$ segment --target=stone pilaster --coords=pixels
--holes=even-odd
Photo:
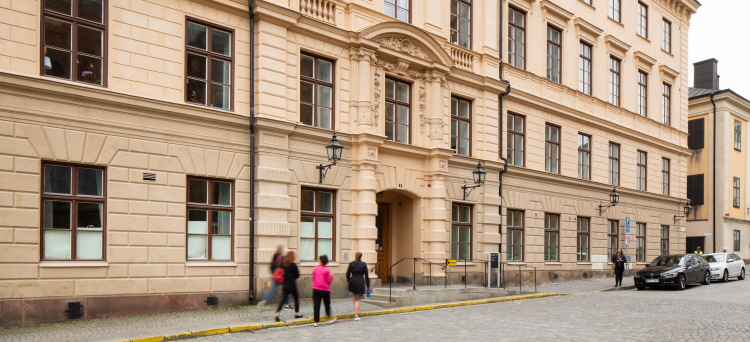
[[[378,149],[383,141],[383,137],[369,134],[359,134],[353,136],[352,157],[352,178],[351,182],[352,198],[352,255],[351,260],[356,252],[362,252],[364,261],[372,267],[377,261],[377,255],[375,249],[375,243],[377,236],[377,229],[375,224],[377,213],[376,193],[377,189],[377,181],[375,177],[375,169],[380,163],[378,159]],[[370,277],[376,277],[373,273]]]
[[[374,92],[379,92],[382,81],[374,75],[375,67],[371,64],[374,57],[374,51],[363,47],[350,47],[351,70],[355,71],[352,75],[352,86],[350,90],[352,94],[351,108],[356,124],[353,133],[368,133],[375,134],[379,123],[378,107],[374,105],[376,100]]]

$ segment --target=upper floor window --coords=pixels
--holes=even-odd
[[[704,174],[698,174],[694,175],[687,175],[687,197],[690,201],[692,206],[703,205],[704,203]]]
[[[451,29],[450,34],[450,39],[451,43],[455,44],[468,49],[471,49],[471,29],[472,31],[471,19],[472,13],[471,0],[451,0],[451,10],[450,25]]]
[[[544,261],[559,261],[559,237],[560,233],[559,224],[559,220],[560,216],[556,214],[549,214],[545,213],[545,218]]]
[[[620,60],[610,56],[609,65],[610,68],[609,73],[609,103],[616,106],[620,106]]]
[[[334,260],[335,222],[336,213],[335,196],[334,191],[308,188],[301,189],[300,208],[301,212],[300,221],[300,247],[299,251],[301,260],[311,261],[316,260],[322,255],[327,255],[329,259]]]
[[[667,225],[662,225],[661,228],[661,241],[660,255],[668,255],[669,253],[669,226]]]
[[[525,13],[518,10],[512,7],[509,7],[508,22],[508,63],[520,69],[525,69],[525,44],[526,38]]]
[[[637,8],[637,34],[642,37],[648,39],[648,6],[638,1]]]
[[[619,180],[620,170],[620,145],[615,143],[610,142],[609,147],[609,163],[608,178],[609,184],[616,185],[620,184]]]
[[[390,16],[402,21],[406,22],[410,22],[410,10],[411,0],[385,0],[384,7],[384,11],[386,15]]]
[[[187,260],[231,260],[233,248],[233,216],[234,212],[232,182],[226,181],[190,177],[188,181],[187,219]]]
[[[608,260],[611,260],[613,255],[617,253],[619,239],[618,230],[618,221],[614,220],[607,220],[607,248]]]
[[[593,5],[592,4],[591,0],[580,0],[583,2],[589,5]]]
[[[576,253],[578,262],[589,262],[589,251],[590,229],[590,218],[584,217],[578,217],[577,220],[578,225],[577,238],[577,248]]]
[[[688,148],[695,150],[704,148],[704,139],[705,141],[704,133],[705,121],[704,117],[699,119],[688,120],[688,133],[689,131],[688,140]]]
[[[471,102],[457,97],[451,97],[451,147],[458,155],[469,156],[470,154],[471,119]]]
[[[644,72],[639,70],[638,73],[638,114],[642,116],[647,116],[647,80],[648,74]]]
[[[524,156],[525,134],[524,128],[525,124],[525,117],[509,113],[508,112],[507,119],[508,117],[507,134],[507,144],[508,142],[507,155],[508,161],[511,165],[524,166]]]
[[[662,92],[662,114],[663,124],[667,125],[671,125],[671,85],[667,84],[668,83],[663,83]]]
[[[105,67],[106,63],[106,10],[106,0],[44,0],[43,5],[43,27],[42,32],[43,52],[44,56],[41,65],[44,75],[56,77],[98,85],[106,85]]]
[[[548,26],[547,29],[547,78],[554,82],[559,83],[561,82],[561,38],[562,33],[561,30]]]
[[[591,159],[591,150],[590,141],[591,137],[588,135],[578,133],[578,177],[582,179],[590,179]]]
[[[646,223],[636,223],[636,262],[645,262],[646,254]]]
[[[670,160],[666,158],[662,158],[662,194],[667,195],[671,194],[670,193]]]
[[[61,164],[43,163],[42,221],[42,241],[43,259],[70,260],[99,260],[104,259],[104,235],[106,204],[106,195],[104,169],[95,167]]]
[[[639,190],[646,190],[647,170],[647,153],[643,151],[637,151],[637,169],[636,188]]]
[[[328,129],[333,129],[334,111],[334,77],[333,62],[329,60],[315,56],[306,54],[302,54],[300,64],[300,122],[312,126]]]
[[[741,231],[739,230],[734,230],[733,233],[733,251],[741,251]],[[742,259],[735,256],[736,260],[742,260]]]
[[[585,43],[580,42],[579,53],[579,91],[587,95],[591,95],[591,70],[592,58],[591,54],[592,46]]]
[[[411,97],[410,84],[396,79],[387,78],[385,86],[385,133],[388,140],[404,143],[410,143],[410,121]]]
[[[524,212],[516,210],[507,210],[507,251],[506,260],[511,261],[523,261],[524,230]]]
[[[740,149],[741,151],[742,131],[742,124],[739,120],[735,120],[734,123],[734,149],[739,151]]]
[[[620,13],[621,7],[620,0],[609,0],[609,4],[608,17],[612,19],[617,22],[621,21],[620,17]]]
[[[549,124],[547,124],[545,128],[545,171],[555,173],[559,173],[559,164],[560,142],[560,128]]]
[[[740,182],[740,178],[736,177],[733,177],[733,207],[738,208],[740,207],[740,199],[741,193]]]
[[[454,204],[452,205],[451,242],[451,259],[470,260],[471,258],[472,226],[472,207],[468,205]]]
[[[662,23],[662,49],[666,52],[671,53],[671,22],[667,21],[668,20],[663,20]]]
[[[206,24],[188,21],[187,25],[186,46],[186,61],[187,65],[186,76],[186,101],[192,103],[230,110],[232,106],[232,66],[233,62],[232,57],[232,32],[226,29],[214,27]]]

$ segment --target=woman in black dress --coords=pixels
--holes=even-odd
[[[294,262],[295,258],[295,254],[293,251],[289,251],[283,259],[281,266],[284,270],[283,293],[283,298],[287,298],[288,295],[292,295],[294,299],[294,309],[298,311],[295,312],[294,318],[301,318],[304,316],[299,313],[299,297],[296,285],[296,281],[300,276],[298,267]],[[284,300],[280,301],[275,314],[275,321],[279,322],[280,320],[279,315],[281,310],[284,305]]]
[[[367,266],[365,262],[361,261],[362,253],[358,251],[355,256],[355,261],[351,262],[347,270],[346,275],[349,290],[353,295],[355,321],[360,321],[359,317],[360,301],[365,293],[370,287],[370,281]]]

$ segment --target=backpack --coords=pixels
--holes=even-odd
[[[285,273],[280,261],[277,261],[277,266],[273,274],[273,278],[275,282],[279,284],[283,283]],[[278,259],[281,259],[281,255],[279,255]]]

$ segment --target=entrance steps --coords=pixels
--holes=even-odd
[[[379,288],[371,288],[371,296],[362,299],[363,302],[387,308],[397,307],[461,301],[504,297],[509,296],[530,293],[534,292],[522,292],[510,290],[503,290],[502,288],[466,287],[462,285],[440,286],[418,286],[415,291],[412,285],[404,286],[407,284],[393,284],[392,290],[388,288],[388,283]]]

